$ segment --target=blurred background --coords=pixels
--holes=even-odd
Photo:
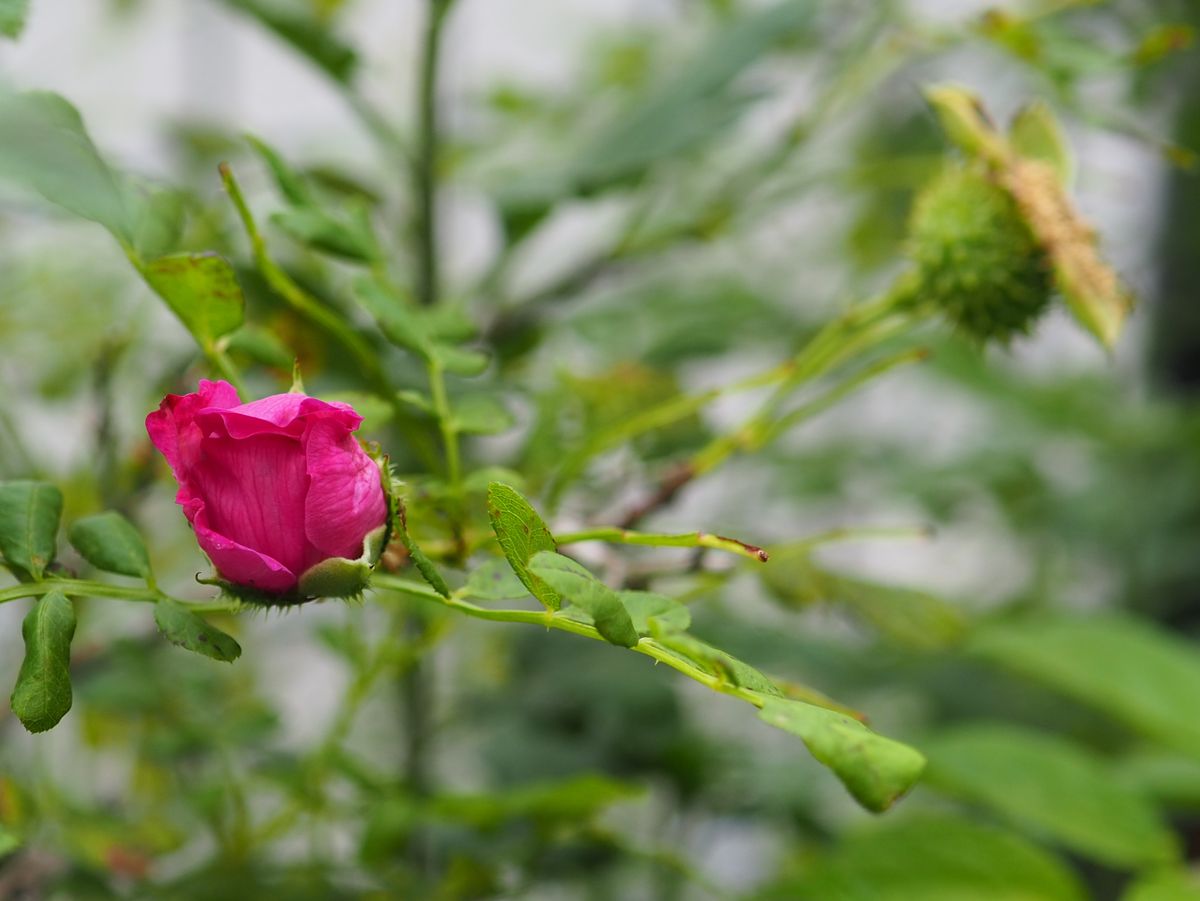
[[[438,237],[442,291],[471,313],[494,360],[485,380],[499,421],[468,442],[470,468],[518,479],[557,530],[615,520],[683,454],[742,421],[754,396],[732,395],[671,426],[563,467],[589,436],[612,429],[651,403],[725,384],[784,358],[845,305],[877,294],[903,269],[911,198],[953,155],[922,95],[924,85],[952,80],[978,92],[999,122],[1035,98],[1054,109],[1074,150],[1073,196],[1140,302],[1114,352],[1106,352],[1057,308],[1011,346],[981,348],[943,329],[923,337],[931,358],[885,378],[767,449],[692,484],[645,522],[658,531],[708,529],[779,549],[767,568],[662,551],[581,549],[581,559],[629,585],[681,580],[700,633],[771,674],[830,694],[930,756],[926,782],[882,818],[862,812],[798,744],[661,667],[569,636],[429,616],[415,641],[399,645],[388,605],[326,603],[228,621],[247,653],[228,667],[161,643],[139,604],[84,601],[74,647],[75,709],[54,732],[32,737],[7,713],[0,722],[0,821],[16,836],[0,864],[0,898],[485,898],[1133,899],[1200,898],[1189,864],[1200,851],[1200,428],[1193,397],[1200,378],[1200,189],[1192,159],[1200,143],[1200,66],[1192,42],[1199,14],[1191,2],[753,2],[749,0],[457,0],[446,16],[439,73]],[[381,247],[369,260],[400,281],[412,278],[412,188],[402,152],[413,131],[427,4],[416,0],[33,0],[19,40],[0,40],[0,80],[9,88],[54,90],[73,102],[109,163],[164,193],[177,246],[218,250],[237,264],[252,324],[230,349],[259,395],[287,389],[296,356],[310,392],[353,399],[416,493],[416,518],[437,533],[437,481],[337,345],[284,305],[257,271],[215,167],[231,163],[281,265],[315,296],[341,310],[359,258],[298,217],[271,171],[272,147],[351,231],[366,216]],[[166,391],[180,392],[208,373],[190,338],[100,228],[54,209],[20,186],[0,182],[0,478],[44,477],[63,485],[70,516],[115,506],[144,528],[162,584],[179,596],[204,597],[192,576],[206,569],[141,424]],[[11,684],[21,661],[22,602],[0,607],[0,684]],[[396,351],[386,362],[400,384],[420,383],[420,371]],[[409,671],[422,658],[417,712]],[[844,541],[795,545],[835,529]]]

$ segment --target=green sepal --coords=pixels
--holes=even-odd
[[[371,573],[382,552],[388,528],[382,525],[365,536],[362,556],[355,560],[339,557],[328,558],[308,569],[300,576],[297,592],[306,599],[328,597],[356,597],[364,591],[368,584]]]

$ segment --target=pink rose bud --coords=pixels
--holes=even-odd
[[[358,591],[379,552],[366,549],[381,540],[389,511],[379,468],[352,435],[363,419],[348,404],[324,401],[298,393],[278,394],[243,405],[230,383],[201,380],[197,393],[167,396],[145,422],[149,436],[169,464],[180,487],[175,498],[197,535],[198,542],[225,582],[269,595],[354,594],[354,584],[342,591],[335,576],[339,563],[358,568]]]

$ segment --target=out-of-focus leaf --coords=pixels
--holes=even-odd
[[[778,885],[763,895],[775,901],[995,901],[1084,901],[1085,893],[1076,876],[1064,863],[1013,833],[960,818],[928,815],[904,820],[894,820],[843,840],[829,853],[806,868],[802,876]]]
[[[452,346],[448,344],[434,343],[432,347],[432,353],[445,371],[453,374],[469,377],[478,375],[485,371],[489,362],[487,354],[480,351]]]
[[[551,533],[545,523],[525,498],[513,488],[500,482],[491,482],[487,490],[487,507],[492,527],[502,551],[514,572],[533,596],[551,610],[557,610],[561,605],[560,595],[539,577],[530,572],[529,562],[537,552],[556,551],[557,546]]]
[[[635,174],[656,161],[683,152],[714,137],[739,113],[752,96],[730,91],[731,84],[745,70],[780,45],[801,35],[812,21],[816,5],[808,0],[790,0],[747,13],[723,28],[657,88],[616,120],[574,160],[575,179],[588,191]]]
[[[247,323],[228,335],[226,346],[229,351],[243,353],[258,363],[281,370],[289,370],[297,357],[283,342],[274,330]]]
[[[63,498],[58,488],[50,483],[28,481],[0,482],[0,552],[19,578],[40,579],[55,555],[57,532],[62,510]]]
[[[535,227],[561,197],[593,193],[637,177],[657,162],[695,150],[729,132],[729,127],[758,96],[736,86],[738,76],[777,48],[805,34],[818,6],[810,0],[786,0],[764,8],[752,10],[726,23],[687,60],[603,127],[574,154],[571,163],[508,179],[498,197],[507,234],[515,241]]]
[[[305,206],[312,205],[316,198],[304,178],[286,163],[281,155],[269,145],[255,136],[248,135],[247,139],[269,168],[280,191],[291,204],[297,206]]]
[[[244,298],[231,265],[223,258],[213,253],[185,253],[160,258],[145,264],[142,271],[147,281],[173,311],[202,346],[211,348],[219,338],[242,326],[244,314]]]
[[[770,547],[771,565],[758,571],[759,578],[777,599],[790,606],[799,607],[820,603],[842,606],[900,645],[917,648],[935,648],[946,647],[961,638],[966,625],[961,613],[945,601],[927,592],[874,583],[831,572],[816,565],[811,558],[812,546],[802,545]]]
[[[238,642],[226,633],[208,623],[200,616],[175,601],[164,599],[155,604],[154,618],[163,635],[172,643],[222,662],[231,662],[240,657],[242,651]]]
[[[1120,784],[1112,767],[1088,751],[1061,739],[1005,725],[974,725],[957,728],[922,745],[929,759],[927,782],[948,794],[987,807],[1086,856],[1119,868],[1138,868],[1171,862],[1179,857],[1177,842],[1146,797]]]
[[[472,394],[454,399],[452,406],[452,418],[458,432],[489,435],[505,432],[515,424],[515,418],[502,401],[492,395]]]
[[[187,214],[188,197],[180,191],[171,188],[154,185],[139,186],[127,185],[127,198],[132,210],[131,215],[133,226],[133,250],[140,259],[151,259],[168,254],[178,249]]]
[[[919,752],[909,746],[874,733],[860,722],[843,714],[798,701],[775,697],[767,697],[759,715],[765,722],[799,736],[815,758],[834,772],[856,800],[869,810],[877,812],[885,810],[912,787],[925,768],[925,760]]]
[[[575,778],[524,786],[511,791],[475,796],[440,795],[429,802],[428,813],[455,823],[467,823],[484,828],[496,826],[513,819],[528,818],[544,821],[562,820],[574,823],[592,817],[615,802],[640,794],[642,790],[638,786],[595,775],[586,775]]]
[[[11,707],[26,729],[34,733],[44,732],[54,727],[72,707],[72,693],[70,675],[70,645],[76,626],[75,610],[71,601],[59,591],[52,591],[40,598],[24,619],[22,626],[25,654],[11,698]]]
[[[21,846],[21,841],[15,834],[4,827],[0,825],[0,859],[13,852]]]
[[[29,0],[0,0],[0,35],[12,39],[18,38],[23,30],[29,10]]]
[[[385,399],[373,394],[354,391],[326,392],[323,397],[330,401],[337,401],[349,404],[363,419],[360,429],[367,432],[378,430],[390,422],[393,415],[393,408]]]
[[[1105,712],[1136,731],[1163,744],[1191,754],[1200,754],[1200,656],[1195,645],[1144,622],[1126,617],[1107,615],[1090,617],[1039,617],[1007,622],[995,622],[977,629],[967,646],[971,653],[1013,670]]]
[[[225,0],[226,4],[253,17],[300,53],[309,58],[334,79],[341,82],[349,82],[357,69],[358,58],[353,48],[336,37],[328,23],[297,8],[297,4],[289,4],[281,0]]]
[[[506,560],[494,559],[486,562],[470,573],[465,588],[469,597],[486,600],[501,600],[525,597],[530,593]]]
[[[1060,184],[1066,185],[1070,182],[1072,167],[1070,150],[1059,124],[1049,106],[1043,102],[1037,101],[1022,108],[1012,122],[1009,139],[1014,149],[1023,156],[1049,164],[1057,174]]]
[[[1145,749],[1122,758],[1116,766],[1118,781],[1141,795],[1152,799],[1163,807],[1175,809],[1200,809],[1200,759],[1182,754]]]
[[[70,103],[56,94],[44,92],[13,94],[0,91],[0,132],[4,137],[0,144],[0,178],[7,178],[22,186],[31,186],[48,200],[82,217],[102,224],[123,242],[132,241],[133,233],[130,206],[121,182],[100,155],[88,136],[80,115]]]
[[[690,611],[681,603],[664,595],[643,591],[626,590],[617,592],[621,602],[629,614],[636,630],[640,635],[661,634],[667,632],[682,632],[689,628],[691,621]]]
[[[361,221],[338,219],[318,207],[294,207],[271,215],[270,221],[297,241],[336,256],[355,261],[370,262],[378,258],[378,252],[368,224]]]
[[[1196,871],[1179,868],[1148,872],[1136,879],[1127,889],[1121,897],[1121,901],[1200,901],[1200,875]]]
[[[582,565],[551,550],[534,553],[528,564],[529,572],[550,586],[562,598],[589,616],[599,633],[609,642],[626,647],[634,647],[640,639],[630,616],[617,593],[600,581]]]
[[[146,580],[152,574],[148,554],[142,537],[135,527],[122,515],[114,511],[107,511],[74,521],[68,531],[68,536],[71,543],[88,562],[99,569]]]

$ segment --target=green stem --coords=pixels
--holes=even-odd
[[[875,379],[899,366],[920,361],[928,356],[923,347],[906,350],[879,360],[865,367],[812,400],[779,417],[767,406],[734,432],[719,437],[692,457],[689,470],[699,475],[712,471],[737,452],[756,452],[798,424],[826,410]]]
[[[703,532],[681,533],[645,533],[613,526],[599,527],[568,533],[555,535],[555,541],[559,546],[588,541],[603,541],[635,545],[699,548],[707,548],[725,551],[763,562],[768,560],[767,551],[760,547],[734,539]]]
[[[178,603],[197,613],[233,612],[242,608],[242,603],[235,601],[191,602],[170,595],[151,587],[126,586],[88,580],[52,578],[37,582],[24,583],[5,589],[0,589],[0,604],[27,597],[39,597],[53,591],[58,591],[70,597],[99,597],[152,603],[162,600],[170,600]]]
[[[461,495],[462,477],[458,429],[454,419],[447,394],[443,367],[435,357],[428,364],[428,372],[434,413],[437,418],[446,456],[446,475],[453,495],[457,498]]]
[[[337,339],[374,378],[382,377],[382,371],[371,345],[350,327],[335,313],[297,284],[269,255],[264,238],[250,210],[240,187],[229,166],[223,163],[219,168],[223,183],[238,213],[250,243],[255,264],[271,288],[294,309]]]
[[[255,264],[272,290],[296,311],[333,337],[350,352],[368,381],[391,406],[396,423],[412,447],[426,463],[434,464],[436,456],[428,435],[418,426],[397,394],[372,345],[337,314],[295,282],[288,273],[271,258],[262,235],[237,181],[228,165],[221,163],[220,172],[224,185],[238,213],[250,243]]]
[[[757,450],[783,431],[778,425],[785,420],[788,427],[826,408],[866,382],[904,360],[889,359],[881,368],[879,364],[868,368],[805,407],[780,417],[779,410],[797,389],[908,328],[912,323],[905,315],[896,316],[896,298],[890,295],[881,299],[852,309],[828,324],[808,343],[793,363],[792,369],[754,415],[733,431],[715,438],[691,458],[687,469],[696,476],[714,469],[742,449]]]
[[[438,301],[439,289],[438,278],[436,187],[439,148],[437,82],[442,30],[451,0],[429,0],[418,81],[418,130],[412,171],[413,191],[416,198],[414,229],[416,238],[416,295],[419,305],[433,307]]]
[[[475,618],[496,622],[524,623],[567,632],[601,642],[607,642],[593,625],[570,618],[561,611],[537,611],[513,609],[500,609],[480,607],[455,595],[445,598],[425,584],[378,573],[372,580],[373,587],[394,591],[439,604]],[[643,636],[631,650],[666,664],[681,673],[716,692],[736,697],[758,707],[763,707],[763,699],[758,693],[729,682],[722,676],[705,672],[681,658],[652,638]]]

